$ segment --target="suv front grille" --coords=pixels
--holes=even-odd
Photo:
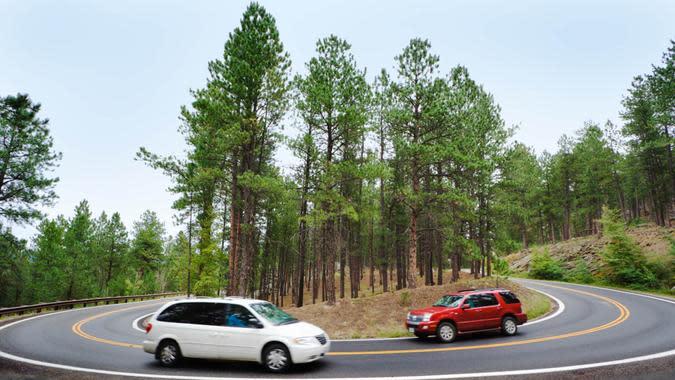
[[[323,334],[316,336],[316,339],[319,341],[321,345],[325,345],[327,343],[327,339],[325,335]]]
[[[410,315],[408,319],[408,322],[413,323],[417,323],[415,324],[422,322],[423,318],[423,315]]]

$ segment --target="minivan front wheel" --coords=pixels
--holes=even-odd
[[[516,334],[517,332],[517,324],[516,319],[510,316],[508,316],[502,319],[502,333],[507,336],[512,336]]]
[[[277,373],[286,371],[291,365],[291,359],[290,354],[288,350],[284,345],[280,344],[271,344],[265,348],[263,355],[263,364],[268,371]]]
[[[161,343],[157,350],[157,358],[162,366],[169,367],[174,367],[180,360],[182,356],[181,355],[180,349],[175,341],[170,340],[166,340]]]

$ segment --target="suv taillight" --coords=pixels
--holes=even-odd
[[[152,324],[148,322],[147,324],[146,322],[145,330],[146,334],[150,332],[152,328]]]

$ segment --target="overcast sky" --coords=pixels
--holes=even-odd
[[[43,210],[50,216],[61,214],[71,217],[76,203],[87,198],[95,215],[119,211],[128,227],[148,208],[158,213],[171,233],[177,232],[172,220],[172,195],[166,191],[170,181],[133,158],[140,145],[161,154],[181,154],[185,146],[177,131],[179,106],[190,103],[189,89],[205,85],[208,61],[220,57],[229,32],[237,25],[248,1],[61,1],[0,0],[0,96],[22,92],[43,105],[41,116],[49,118],[56,149],[64,153],[56,173],[61,179],[56,188],[59,199],[53,207]],[[620,101],[633,76],[650,71],[650,64],[657,63],[675,35],[675,1],[514,1],[261,1],[275,17],[282,39],[292,59],[294,72],[304,72],[304,63],[313,55],[316,40],[332,33],[351,42],[358,64],[367,68],[370,77],[384,67],[392,71],[394,58],[412,37],[428,38],[444,73],[457,64],[467,66],[471,75],[496,97],[507,124],[520,126],[515,137],[539,151],[554,150],[562,133],[573,134],[586,120],[619,122]],[[16,234],[27,239],[35,233],[33,226],[12,226]],[[276,156],[281,166],[289,166],[292,161],[284,151]]]

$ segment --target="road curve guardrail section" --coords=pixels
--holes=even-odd
[[[0,318],[11,315],[21,315],[32,312],[37,313],[51,310],[72,309],[79,305],[83,307],[94,306],[101,304],[115,304],[139,301],[176,296],[184,294],[180,292],[170,292],[168,293],[160,293],[140,295],[118,296],[91,298],[75,300],[49,302],[31,305],[27,305],[12,307],[0,308]]]

